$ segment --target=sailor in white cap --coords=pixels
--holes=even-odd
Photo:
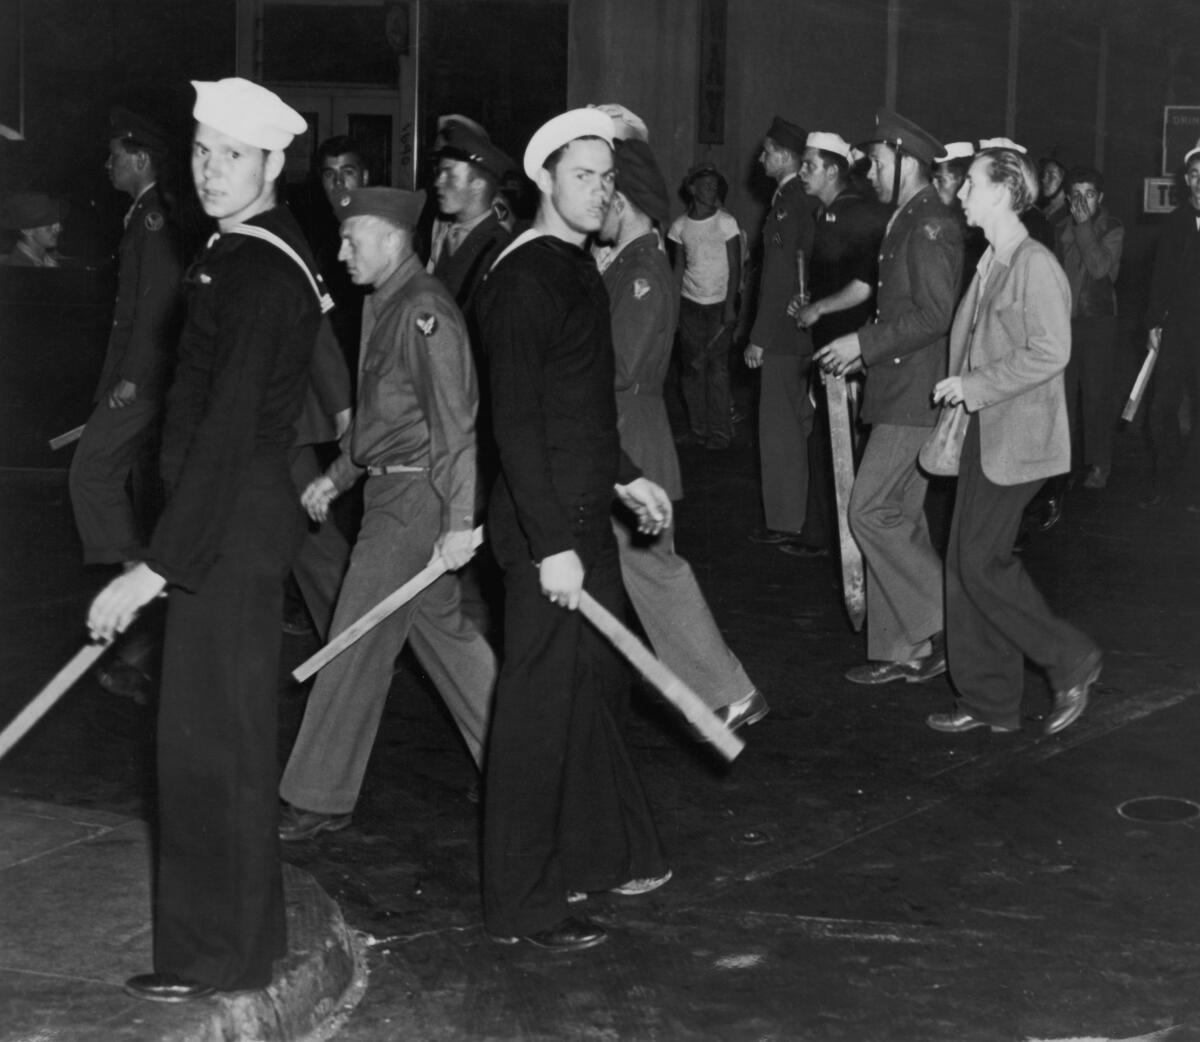
[[[651,813],[611,709],[620,702],[624,671],[613,652],[576,611],[583,589],[614,611],[624,600],[611,517],[614,493],[639,517],[641,530],[656,534],[671,523],[671,502],[662,488],[645,478],[620,449],[613,389],[615,378],[608,295],[586,245],[606,217],[614,187],[613,120],[597,109],[577,109],[554,118],[532,135],[523,164],[542,195],[534,225],[503,252],[476,297],[480,328],[490,373],[494,427],[501,467],[488,512],[491,543],[504,576],[506,600],[505,650],[488,749],[483,860],[485,927],[497,942],[558,950],[587,949],[606,940],[604,927],[569,915],[568,893],[608,890],[634,895],[660,886],[669,875]]]
[[[879,248],[889,214],[880,203],[862,197],[851,180],[850,171],[854,161],[850,144],[838,134],[822,131],[808,133],[798,175],[806,193],[819,202],[806,295],[794,297],[788,311],[800,327],[811,330],[815,350],[868,322],[873,312]],[[805,520],[801,534],[779,544],[780,551],[792,556],[805,557],[828,554],[831,542],[836,538],[832,462],[826,404],[819,380],[811,379],[809,387],[817,409],[807,441],[809,473]]]
[[[176,378],[168,396],[162,454],[163,478],[169,497],[143,560],[99,593],[87,619],[94,639],[107,640],[127,626],[137,610],[162,592],[169,592],[158,730],[158,862],[155,887],[154,972],[130,978],[125,989],[140,998],[179,1003],[219,991],[263,988],[271,982],[274,961],[287,953],[285,914],[276,829],[278,813],[276,751],[282,579],[302,541],[306,524],[287,465],[325,296],[300,229],[286,208],[275,206],[275,183],[284,168],[283,150],[306,123],[272,92],[245,80],[197,83],[192,173],[201,205],[220,227],[192,269],[188,284],[188,320],[180,340]]]
[[[934,157],[933,162],[932,181],[940,199],[950,209],[960,209],[957,195],[968,170],[972,158],[977,150],[976,143],[972,141],[957,141],[946,144],[942,153]]]

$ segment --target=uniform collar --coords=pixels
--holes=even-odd
[[[391,299],[422,267],[419,260],[415,254],[410,254],[386,280],[369,295],[368,300],[375,315],[378,315]]]
[[[128,227],[134,213],[144,197],[153,189],[156,187],[156,181],[152,181],[141,190],[133,200],[123,219],[124,227]]]
[[[613,249],[607,257],[603,266],[602,272],[613,266],[626,257],[630,257],[647,250],[662,249],[662,243],[659,233],[656,229],[651,230]]]

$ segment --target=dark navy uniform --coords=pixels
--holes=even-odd
[[[125,487],[146,437],[151,433],[169,375],[181,308],[180,283],[182,268],[177,230],[168,217],[156,187],[152,185],[131,205],[120,246],[118,295],[102,374],[94,396],[95,405],[76,450],[70,473],[70,497],[87,564],[118,563],[143,557],[144,547],[132,503]],[[108,395],[122,379],[136,385],[136,400],[117,409],[109,405]]]
[[[188,318],[180,342],[177,372],[167,400],[162,459],[168,502],[148,548],[147,563],[170,584],[158,729],[159,850],[154,923],[154,969],[225,990],[263,988],[272,978],[272,961],[286,953],[285,914],[277,833],[277,700],[283,579],[302,540],[306,524],[289,471],[288,457],[306,388],[320,315],[317,297],[299,266],[273,244],[241,234],[223,234],[212,241],[187,276]],[[278,206],[245,222],[282,236],[315,271],[300,230],[287,210]]]
[[[552,927],[568,916],[568,890],[604,891],[634,878],[659,877],[667,871],[652,816],[616,720],[628,675],[605,640],[577,612],[564,610],[542,594],[536,561],[573,549],[585,568],[584,588],[613,613],[623,613],[624,599],[610,517],[614,481],[631,482],[640,473],[619,448],[614,392],[614,366],[608,296],[590,253],[555,237],[543,234],[501,258],[479,292],[478,309],[490,371],[495,430],[502,470],[489,506],[490,540],[505,577],[505,647],[488,750],[483,860],[484,917],[488,931],[501,936],[526,935]]]

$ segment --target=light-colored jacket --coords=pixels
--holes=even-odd
[[[979,427],[983,473],[995,484],[1008,486],[1038,480],[1066,472],[1070,466],[1070,440],[1062,372],[1070,359],[1070,291],[1065,273],[1052,252],[1023,233],[1000,254],[988,248],[957,311],[951,333],[949,373],[962,373],[966,407]]]

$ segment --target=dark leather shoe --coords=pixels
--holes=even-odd
[[[1099,677],[1102,666],[1102,659],[1098,656],[1083,681],[1065,690],[1056,692],[1054,698],[1054,707],[1045,725],[1045,733],[1052,736],[1076,721],[1086,708],[1089,700],[1090,690]]]
[[[1043,532],[1051,530],[1061,519],[1063,507],[1063,496],[1051,496],[1046,502],[1044,513],[1038,527]]]
[[[944,632],[939,632],[930,637],[931,649],[929,654],[917,660],[920,667],[915,676],[909,679],[910,682],[925,682],[945,673],[947,669],[947,663]]]
[[[796,538],[799,533],[775,530],[768,528],[758,528],[751,532],[747,538],[754,543],[769,545],[785,543]]]
[[[322,832],[338,831],[347,827],[351,822],[351,814],[329,814],[306,810],[285,803],[279,816],[278,833],[279,839],[284,842],[295,842],[312,838]]]
[[[845,673],[845,678],[853,683],[864,685],[879,685],[902,679],[908,682],[918,682],[921,659],[911,662],[871,661],[852,668]]]
[[[934,713],[927,716],[926,722],[929,727],[942,733],[957,734],[988,726],[993,733],[1012,733],[1020,728],[992,724],[974,717],[962,710],[949,713]]]
[[[523,942],[544,950],[565,952],[583,950],[600,945],[608,939],[607,931],[601,926],[589,920],[568,917],[553,927],[523,936],[507,936],[489,935],[494,942],[506,945],[516,945]]]
[[[214,987],[186,979],[173,974],[148,973],[129,978],[123,986],[126,993],[141,999],[167,1003],[185,1003],[212,995],[217,991]]]
[[[828,548],[809,544],[794,539],[781,543],[778,547],[780,551],[791,556],[806,558],[828,557],[830,553]]]
[[[715,715],[732,730],[751,725],[761,720],[771,711],[765,697],[756,689],[747,696],[715,711]]]

